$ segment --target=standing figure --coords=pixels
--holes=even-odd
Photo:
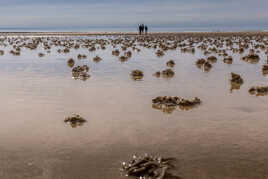
[[[146,24],[144,28],[145,30],[145,34],[149,33],[148,32],[148,26]]]
[[[141,32],[143,35],[144,29],[144,24],[142,24],[141,27]]]
[[[142,27],[140,23],[138,29],[139,27],[139,35],[141,35],[142,31]]]

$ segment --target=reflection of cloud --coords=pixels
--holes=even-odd
[[[179,1],[172,0],[166,1],[155,1],[149,0],[145,2],[139,1],[130,1],[126,0],[120,2],[111,0],[111,1],[103,0],[99,2],[93,1],[77,0],[77,2],[70,0],[66,3],[60,0],[55,0],[55,2],[48,0],[49,4],[28,0],[23,2],[16,0],[11,0],[10,4],[6,2],[0,2],[0,16],[1,26],[11,26],[15,27],[36,26],[40,27],[53,26],[66,26],[70,25],[75,26],[100,26],[105,25],[109,26],[130,25],[136,24],[141,22],[148,23],[152,25],[195,25],[222,24],[220,23],[229,24],[246,23],[249,25],[254,22],[254,23],[265,24],[265,20],[268,18],[268,14],[265,8],[268,2],[261,0],[256,1],[244,0],[238,0],[234,1],[228,0],[224,1],[212,2],[208,0],[203,1],[199,0]]]

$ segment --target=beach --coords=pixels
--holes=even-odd
[[[133,177],[126,177],[121,165],[135,154],[140,155],[149,154],[176,158],[175,169],[170,171],[169,179],[208,179],[212,178],[233,179],[268,179],[268,138],[267,107],[268,101],[266,88],[268,84],[266,66],[268,62],[268,32],[155,32],[147,34],[109,32],[105,33],[81,32],[0,32],[0,79],[1,83],[0,104],[1,121],[0,132],[0,178],[9,179],[31,178],[38,179],[89,179],[124,179]],[[73,114],[80,114],[87,122],[79,124],[66,123],[65,118]],[[173,102],[162,100],[156,102],[152,99],[164,97],[177,97],[180,101]],[[190,103],[195,97],[201,100],[197,105]],[[238,80],[232,80],[232,73],[238,74]],[[251,88],[255,89],[254,93],[250,93]]]

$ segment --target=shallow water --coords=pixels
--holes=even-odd
[[[155,54],[155,50],[141,48],[141,52],[133,54],[131,59],[124,63],[120,62],[117,57],[111,55],[111,46],[106,49],[89,52],[85,49],[73,50],[68,54],[57,54],[55,48],[45,57],[39,58],[37,54],[44,51],[40,48],[33,51],[23,49],[19,57],[8,54],[9,47],[2,48],[6,52],[4,56],[0,56],[0,80],[1,84],[0,103],[1,122],[0,129],[0,178],[9,179],[33,178],[40,179],[54,178],[75,179],[93,178],[110,179],[121,179],[126,178],[120,171],[121,162],[129,159],[134,153],[139,154],[150,153],[164,156],[177,158],[175,175],[183,179],[217,179],[221,178],[228,179],[268,179],[268,124],[267,120],[268,112],[268,98],[252,96],[247,91],[252,85],[268,85],[268,78],[262,75],[261,68],[267,58],[262,52],[259,64],[249,64],[239,59],[244,55],[233,54],[233,65],[224,64],[220,56],[210,72],[205,73],[196,67],[195,62],[198,58],[204,57],[200,51],[196,50],[196,54],[182,53],[178,50],[167,52],[165,56],[159,58]],[[170,114],[152,108],[152,99],[158,96],[179,96],[187,98],[199,97],[202,101],[201,105],[189,111],[177,109]],[[89,65],[91,77],[86,81],[72,79],[72,70],[67,64],[67,60],[72,57],[76,57],[78,53],[86,53],[88,58],[80,61],[76,59],[76,63]],[[167,69],[166,62],[172,58],[176,64],[174,68],[175,75],[172,79],[157,78],[152,75],[155,71]],[[73,113],[78,113],[88,120],[82,127],[73,128],[63,122],[64,118]],[[244,83],[239,90],[230,91],[230,85],[229,81],[231,71],[240,74],[244,78]],[[142,81],[133,81],[129,75],[131,70],[140,69],[145,73]],[[104,59],[98,63],[91,61],[97,55]]]

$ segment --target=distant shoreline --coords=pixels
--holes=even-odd
[[[137,32],[0,32],[0,36],[105,36],[124,35],[128,35],[139,36]],[[267,36],[268,32],[258,31],[250,31],[246,32],[242,31],[244,32],[151,32],[146,35],[190,35],[207,36],[216,35],[220,36],[239,35],[248,35],[252,36],[257,35],[262,35]]]

